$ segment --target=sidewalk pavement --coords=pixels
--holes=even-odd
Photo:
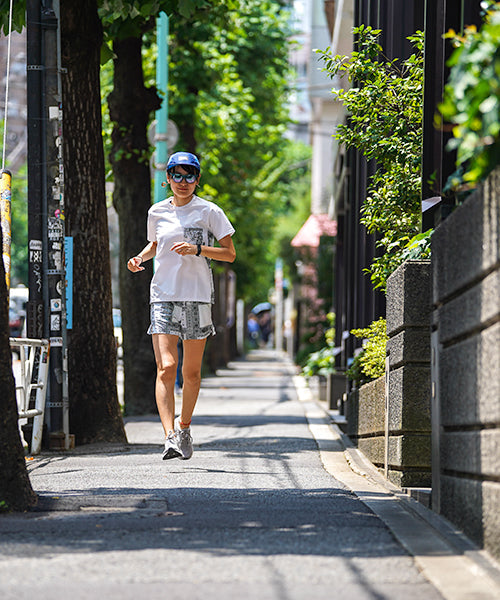
[[[318,599],[353,600],[472,600],[500,598],[499,567],[442,519],[390,487],[332,423],[327,412],[314,399],[286,356],[262,349],[220,371],[217,376],[204,379],[192,428],[195,447],[193,459],[161,461],[162,428],[156,416],[127,419],[128,445],[82,446],[65,453],[45,452],[28,463],[31,482],[40,499],[37,512],[0,516],[0,598],[10,600],[29,595],[39,600],[67,596],[74,600],[88,600],[103,597],[113,600],[176,598],[286,600]]]

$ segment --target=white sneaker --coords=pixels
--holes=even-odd
[[[184,460],[187,460],[191,458],[193,453],[193,447],[192,438],[190,430],[190,427],[186,428],[180,428],[180,417],[175,418],[175,433],[177,437],[178,443],[178,449],[181,455],[180,458]]]
[[[177,433],[173,431],[170,431],[167,436],[165,440],[165,447],[162,456],[163,460],[180,457],[182,456],[179,446],[179,439]]]

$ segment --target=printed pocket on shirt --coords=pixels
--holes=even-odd
[[[199,318],[200,328],[204,328],[212,325],[211,304],[199,304]]]
[[[190,243],[195,244],[204,244],[203,235],[203,228],[185,227],[183,232],[185,240]]]

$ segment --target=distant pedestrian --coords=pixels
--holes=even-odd
[[[270,311],[264,311],[258,315],[259,324],[264,345],[269,345],[272,331],[272,322],[271,315]]]
[[[211,305],[215,299],[210,259],[233,263],[236,253],[231,236],[235,231],[222,209],[215,204],[196,196],[195,190],[200,180],[200,164],[196,155],[186,152],[178,152],[170,156],[167,165],[167,181],[174,195],[155,204],[149,210],[147,224],[148,243],[138,255],[129,259],[127,266],[133,273],[145,270],[141,263],[155,257],[155,273],[151,281],[150,300],[151,325],[148,331],[152,336],[155,359],[157,364],[156,401],[165,436],[163,459],[177,458],[190,459],[193,452],[190,424],[200,389],[202,360],[207,337],[216,333],[212,322]],[[182,408],[179,416],[175,419],[175,386],[178,357],[177,343],[180,338],[183,344],[182,387]],[[214,247],[214,240],[218,241],[220,247]]]
[[[257,348],[259,345],[261,334],[260,327],[256,315],[250,313],[248,317],[247,324],[247,330],[250,346],[253,348]]]

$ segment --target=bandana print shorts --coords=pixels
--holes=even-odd
[[[212,304],[188,301],[185,302],[157,302],[151,303],[150,308],[151,324],[148,330],[148,334],[166,334],[177,335],[181,340],[199,339],[203,339],[216,333],[212,322],[211,309]]]

